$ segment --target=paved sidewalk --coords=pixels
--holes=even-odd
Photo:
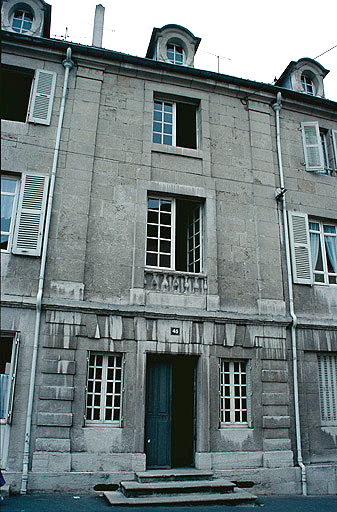
[[[112,512],[230,512],[259,512],[337,512],[337,496],[323,496],[311,497],[293,496],[289,497],[281,496],[271,496],[258,498],[256,506],[240,506],[236,507],[216,505],[212,506],[142,507],[113,507],[109,505],[103,497],[88,495],[61,495],[57,494],[53,495],[31,494],[23,496],[19,495],[15,496],[10,496],[1,501],[1,512]]]

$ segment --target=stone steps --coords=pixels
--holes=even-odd
[[[238,489],[233,482],[220,478],[214,478],[212,472],[202,471],[191,469],[179,469],[148,471],[136,474],[136,480],[120,482],[119,491],[108,492],[104,492],[104,496],[111,505],[128,506],[167,505],[206,504],[206,505],[217,504],[237,505],[250,503],[254,504],[256,497],[245,490]]]

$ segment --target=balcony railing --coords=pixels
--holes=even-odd
[[[207,277],[203,274],[192,274],[194,273],[176,271],[151,269],[147,268],[144,274],[144,288],[148,291],[154,291],[164,293],[169,293],[191,295],[205,295],[207,292]]]

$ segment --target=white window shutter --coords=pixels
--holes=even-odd
[[[322,146],[320,137],[319,126],[317,122],[301,122],[302,132],[302,137],[306,168],[307,171],[324,171],[324,160]]]
[[[293,278],[294,283],[303,284],[313,284],[313,272],[312,268],[310,244],[309,232],[308,217],[306,214],[298,212],[288,212],[289,230],[291,255]]]
[[[331,131],[332,139],[333,148],[335,163],[335,170],[337,170],[337,130],[333,130]]]
[[[48,188],[49,176],[37,174],[32,175],[28,174],[23,174],[19,199],[15,228],[14,232],[13,253],[22,255],[39,256],[41,252],[44,222]]]
[[[37,69],[35,73],[34,81],[31,94],[28,118],[28,121],[31,122],[40,124],[49,125],[51,120],[52,108],[56,83],[56,73],[49,71]]]
[[[13,341],[12,356],[11,360],[10,383],[9,393],[8,400],[7,414],[6,415],[7,423],[10,424],[12,420],[12,415],[14,399],[14,395],[16,379],[18,358],[19,346],[20,338],[18,332]]]

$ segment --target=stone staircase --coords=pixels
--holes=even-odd
[[[254,504],[257,497],[242,489],[237,488],[234,483],[227,480],[214,477],[212,472],[202,471],[188,468],[183,469],[159,470],[136,473],[136,480],[121,482],[118,490],[111,492],[104,492],[104,496],[111,505],[127,506],[156,505],[183,505],[190,504],[201,505],[222,504],[227,505]]]

